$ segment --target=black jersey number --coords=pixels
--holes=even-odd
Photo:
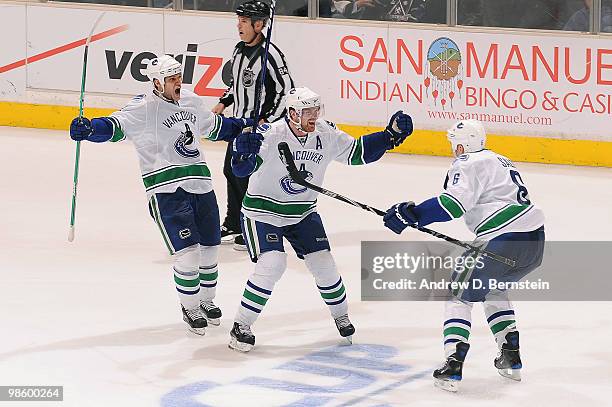
[[[531,203],[529,198],[529,194],[527,189],[523,182],[519,172],[515,170],[510,170],[510,175],[513,181],[518,187],[517,198],[518,203],[525,205],[530,205]]]

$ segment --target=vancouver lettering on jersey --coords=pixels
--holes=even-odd
[[[190,121],[194,126],[196,123],[196,115],[190,112],[186,111],[180,111],[173,114],[165,120],[164,119],[163,123],[166,127],[170,129],[174,124],[184,121]]]
[[[323,158],[323,155],[315,151],[307,150],[297,150],[293,152],[293,154],[294,162],[299,160],[304,161],[311,161],[317,164],[321,164],[320,163]]]

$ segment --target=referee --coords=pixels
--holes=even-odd
[[[231,61],[232,77],[230,85],[216,106],[211,110],[220,115],[226,107],[233,105],[233,116],[249,118],[254,116],[255,96],[260,86],[260,78],[265,47],[265,37],[262,32],[270,15],[270,7],[262,1],[248,0],[236,8],[238,19],[237,29],[241,40],[235,47]],[[265,81],[261,94],[260,121],[272,122],[284,116],[284,97],[295,85],[289,73],[284,55],[276,45],[270,42]],[[221,228],[221,243],[234,243],[234,250],[247,250],[241,233],[240,220],[241,205],[248,186],[248,178],[239,178],[233,175],[231,167],[231,153],[232,143],[228,143],[223,171],[227,181],[227,212]]]

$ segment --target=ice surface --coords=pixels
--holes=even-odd
[[[612,372],[612,303],[585,302],[516,303],[524,366],[522,383],[509,383],[498,376],[492,364],[496,348],[479,305],[475,307],[470,349],[459,394],[448,394],[432,386],[431,371],[442,362],[443,303],[360,302],[360,240],[429,239],[413,231],[400,238],[382,227],[381,218],[325,197],[319,197],[319,210],[325,222],[334,255],[348,291],[351,318],[357,328],[353,347],[344,346],[305,266],[290,252],[288,268],[254,328],[258,344],[251,354],[240,354],[227,349],[228,335],[246,279],[253,267],[246,254],[222,246],[217,302],[225,313],[220,327],[210,327],[203,338],[187,332],[181,318],[170,269],[171,262],[155,224],[149,216],[135,152],[129,143],[95,145],[83,142],[75,243],[67,243],[74,154],[74,145],[65,132],[0,127],[0,193],[0,385],[64,385],[64,406],[298,406],[543,406],[608,405]],[[547,217],[546,231],[548,240],[611,240],[612,169],[518,164],[533,201],[543,208]],[[328,171],[325,187],[383,209],[400,200],[421,201],[439,192],[450,159],[389,154],[379,163],[355,169],[335,163]],[[226,195],[222,167],[225,144],[203,144],[221,207]],[[460,221],[434,227],[455,237],[469,239],[471,235]],[[20,406],[41,404],[22,402]]]

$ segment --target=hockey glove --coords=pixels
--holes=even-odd
[[[413,210],[415,206],[414,202],[410,201],[408,202],[398,203],[386,211],[386,213],[383,218],[384,224],[385,226],[397,234],[401,234],[404,229],[411,225],[415,225],[418,223],[418,219]]]
[[[72,140],[78,141],[87,140],[87,138],[93,135],[94,131],[92,126],[90,120],[84,117],[79,118],[73,119],[70,126],[70,136]]]
[[[400,110],[393,114],[390,120],[388,125],[385,130],[390,136],[391,142],[394,147],[399,146],[406,138],[412,134],[413,130],[413,125],[411,117]]]
[[[247,156],[258,153],[262,144],[263,139],[264,139],[262,135],[258,133],[242,133],[233,141],[232,151],[234,155],[243,156]]]

